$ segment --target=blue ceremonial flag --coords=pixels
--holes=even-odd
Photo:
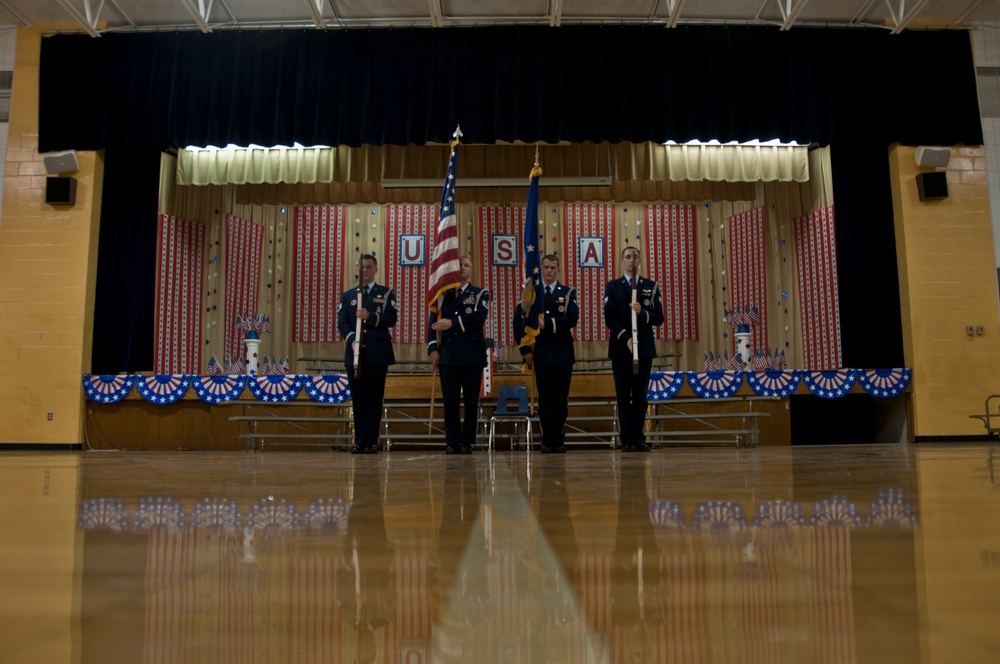
[[[541,258],[538,245],[539,231],[538,221],[539,189],[539,178],[542,172],[539,166],[535,165],[530,174],[530,184],[526,207],[525,226],[523,239],[525,272],[520,306],[524,317],[524,327],[522,335],[518,341],[519,345],[533,347],[539,331],[539,321],[543,315],[540,270]]]

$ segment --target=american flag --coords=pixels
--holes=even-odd
[[[456,288],[461,284],[455,201],[455,184],[460,131],[456,131],[456,137],[453,142],[442,192],[439,210],[439,218],[435,235],[431,261],[431,270],[427,294],[427,305],[431,312],[438,312],[438,298],[450,289]]]
[[[342,260],[349,255],[348,230],[346,220],[346,206],[299,206],[295,211],[295,312],[293,340],[297,342],[335,342],[339,337],[336,327],[336,314],[340,295],[345,289],[340,267]]]
[[[706,372],[711,371],[715,369],[716,362],[713,351],[706,351],[704,361],[704,371]]]
[[[517,240],[524,231],[525,209],[518,207],[480,207],[479,212],[481,232],[479,236],[480,255],[484,257],[481,263],[481,283],[491,294],[491,312],[486,324],[485,332],[488,337],[495,339],[497,348],[518,343],[513,337],[511,322],[522,291],[522,279],[516,256],[521,243]],[[494,247],[495,236],[505,236],[502,246]]]
[[[518,341],[519,345],[533,347],[538,333],[539,319],[542,315],[542,295],[541,290],[538,218],[539,179],[542,169],[536,165],[531,171],[523,242],[525,265],[524,273],[525,277],[521,299],[521,306],[525,321],[523,336]]]
[[[388,205],[386,213],[384,260],[380,261],[380,276],[384,277],[384,283],[392,288],[396,294],[398,318],[393,333],[393,340],[397,343],[426,343],[428,322],[427,301],[427,288],[429,273],[429,265],[407,264],[409,250],[403,248],[402,239],[404,235],[423,236],[428,242],[439,216],[437,205],[416,204],[412,205]]]
[[[786,358],[785,353],[783,348],[779,352],[777,349],[772,360],[772,365],[774,369],[780,370],[784,370],[786,366]]]
[[[610,204],[573,204],[564,206],[563,252],[561,266],[569,284],[576,288],[580,313],[580,319],[574,331],[576,339],[584,341],[607,341],[608,329],[603,320],[603,296],[606,283],[615,277],[618,253],[616,249],[615,206]],[[582,267],[580,239],[593,237],[604,237],[604,253],[600,267]]]
[[[771,358],[764,349],[758,349],[754,358],[754,368],[759,371],[772,368],[773,364]]]

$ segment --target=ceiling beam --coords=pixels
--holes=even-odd
[[[200,29],[204,33],[208,33],[212,32],[209,22],[213,0],[203,0],[180,0],[184,6],[192,16]],[[194,5],[197,1],[197,6]]]
[[[552,13],[550,19],[550,27],[559,27],[561,24],[563,9],[563,0],[551,0]]]
[[[440,0],[428,0],[430,14],[430,18],[432,27],[441,27],[442,21],[442,11],[440,5]]]
[[[91,0],[82,0],[85,13],[81,13],[69,0],[56,0],[83,28],[87,33],[93,37],[99,37],[100,33],[97,29],[97,20],[103,7],[104,0],[101,0],[95,12]]]
[[[323,29],[327,27],[323,14],[325,0],[305,0],[315,27]]]
[[[906,8],[906,0],[898,0],[898,14],[894,12],[891,4],[891,0],[885,0],[888,8],[895,21],[895,25],[890,34],[898,34],[903,31],[906,27],[929,2],[929,0],[917,0],[908,11]]]
[[[117,0],[106,0],[111,7],[127,25],[134,29],[137,28],[137,24],[128,17],[119,5]]]
[[[961,16],[956,19],[956,24],[961,24],[965,22],[972,14],[976,12],[979,8],[986,0],[976,0]]]
[[[784,21],[780,29],[782,31],[787,31],[793,26],[798,16],[809,0],[797,0],[793,7],[793,0],[785,0],[785,4],[782,4],[782,0],[776,0],[781,11]]]
[[[867,0],[859,9],[849,23],[849,25],[856,25],[862,23],[870,12],[878,0]]]
[[[667,27],[672,28],[678,27],[677,26],[686,0],[667,0],[668,13],[669,11],[668,18]]]

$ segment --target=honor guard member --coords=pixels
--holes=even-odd
[[[478,422],[478,406],[483,370],[487,363],[486,347],[483,329],[488,314],[489,292],[470,284],[473,264],[470,257],[464,255],[460,260],[460,287],[445,291],[437,313],[431,311],[427,348],[432,367],[439,368],[444,413],[447,453],[470,453],[476,438]],[[460,415],[460,406],[464,396],[464,425]]]
[[[568,401],[575,355],[572,331],[579,321],[579,309],[576,290],[557,281],[560,264],[558,256],[550,253],[541,259],[543,309],[544,317],[539,323],[539,331],[533,346],[521,346],[520,351],[526,363],[533,365],[536,384],[540,422],[542,452],[565,453],[564,428],[568,413]],[[514,315],[513,326],[515,338],[522,339],[524,335],[525,321],[522,307],[516,306]]]
[[[398,314],[395,291],[391,288],[374,282],[379,267],[373,255],[363,255],[359,264],[362,288],[352,288],[342,294],[337,316],[338,331],[346,341],[345,362],[353,402],[354,442],[351,453],[376,453],[382,416],[385,386],[388,366],[395,363],[390,330],[397,322]],[[361,322],[361,340],[357,339],[358,320]],[[355,346],[360,342],[359,358],[355,356]],[[357,376],[355,370],[356,362],[360,365]]]
[[[661,291],[656,282],[642,277],[638,273],[641,258],[638,248],[628,246],[622,252],[623,276],[607,283],[603,303],[604,318],[610,331],[609,349],[616,394],[620,433],[623,451],[648,451],[644,429],[647,406],[647,394],[653,359],[656,355],[653,327],[663,324],[664,320]],[[633,374],[632,315],[633,310],[636,314],[638,345],[638,372]],[[636,278],[636,303],[632,304],[633,284]]]

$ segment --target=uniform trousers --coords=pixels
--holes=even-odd
[[[363,449],[374,449],[378,443],[383,410],[383,402],[388,366],[383,364],[364,364],[361,368],[361,376],[355,379],[353,366],[347,368],[348,380],[352,395],[355,445]]]
[[[621,441],[623,448],[634,448],[643,446],[645,442],[644,424],[648,405],[647,396],[653,358],[639,358],[638,374],[633,375],[633,358],[619,358],[611,359],[616,395]]]
[[[478,407],[483,371],[482,366],[439,365],[445,425],[446,444],[449,448],[457,450],[463,447],[470,448],[475,442],[478,423]],[[463,395],[465,409],[463,422],[460,411]]]
[[[535,362],[534,367],[537,394],[542,446],[548,448],[557,448],[564,444],[564,429],[568,414],[568,400],[574,363],[541,363]]]

